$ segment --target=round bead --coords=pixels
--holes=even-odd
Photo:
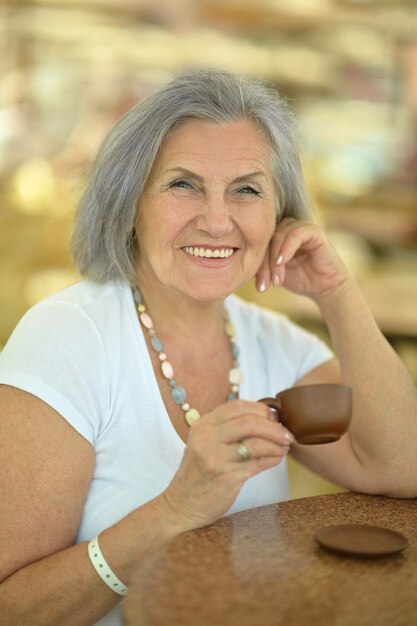
[[[158,355],[158,356],[161,361],[165,361],[167,358],[166,354],[162,352]]]
[[[174,371],[172,366],[170,362],[166,360],[164,360],[161,367],[162,371],[163,374],[165,378],[170,379],[174,376]]]
[[[228,396],[227,400],[230,401],[234,400],[237,397],[235,393],[231,392],[228,395]]]
[[[233,357],[236,361],[238,359],[239,353],[239,349],[236,343],[232,343],[232,351]]]
[[[227,320],[225,324],[225,331],[229,338],[230,337],[234,337],[236,333],[235,328],[231,321],[229,320]]]
[[[151,338],[151,343],[154,349],[159,353],[161,353],[163,348],[161,342],[156,335],[155,333]]]
[[[200,419],[200,414],[196,409],[192,408],[187,411],[185,415],[185,419],[188,425],[192,427],[192,424]]]
[[[189,404],[188,403],[184,403],[181,408],[185,411],[187,411],[191,408]]]
[[[137,305],[141,305],[142,303],[142,297],[140,293],[137,289],[134,289],[133,292],[133,298]]]
[[[237,385],[241,383],[243,378],[242,371],[238,368],[232,368],[229,372],[229,382],[232,384],[237,384]]]
[[[187,397],[185,389],[181,387],[176,387],[171,391],[171,395],[175,403],[181,405],[185,402]]]
[[[239,385],[232,385],[231,387],[231,391],[235,394],[239,391]]]
[[[153,327],[153,323],[151,319],[147,313],[141,313],[140,315],[140,319],[143,325],[148,329],[154,328]]]
[[[141,305],[138,306],[138,310],[141,314],[142,313],[146,310],[145,306],[141,304]]]

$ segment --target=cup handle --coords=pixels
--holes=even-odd
[[[278,421],[281,421],[281,402],[280,398],[276,397],[277,398],[270,397],[266,397],[261,399],[260,398],[259,402],[262,402],[268,405],[268,406],[276,411],[278,415]]]

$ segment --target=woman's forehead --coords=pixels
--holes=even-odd
[[[208,122],[201,120],[190,120],[177,126],[168,134],[163,142],[154,166],[160,172],[169,169],[182,167],[187,170],[192,164],[196,167],[208,164],[235,168],[244,170],[248,168],[252,171],[260,170],[270,174],[271,162],[271,146],[269,141],[253,122],[245,119],[221,124]]]

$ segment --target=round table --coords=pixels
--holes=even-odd
[[[125,603],[123,613],[125,626],[411,626],[417,623],[417,502],[351,493],[341,493],[290,501],[249,510],[224,518],[211,526],[183,534],[143,563],[139,569]],[[320,548],[314,540],[314,532],[323,525],[352,523],[376,525],[401,532],[409,539],[409,546],[399,555],[374,560],[335,555]]]

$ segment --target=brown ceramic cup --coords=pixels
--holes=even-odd
[[[298,444],[310,445],[328,443],[336,441],[347,431],[352,417],[352,392],[349,386],[338,384],[316,384],[289,388],[277,394],[275,398],[263,398],[259,400],[277,411],[279,420],[294,436]]]

